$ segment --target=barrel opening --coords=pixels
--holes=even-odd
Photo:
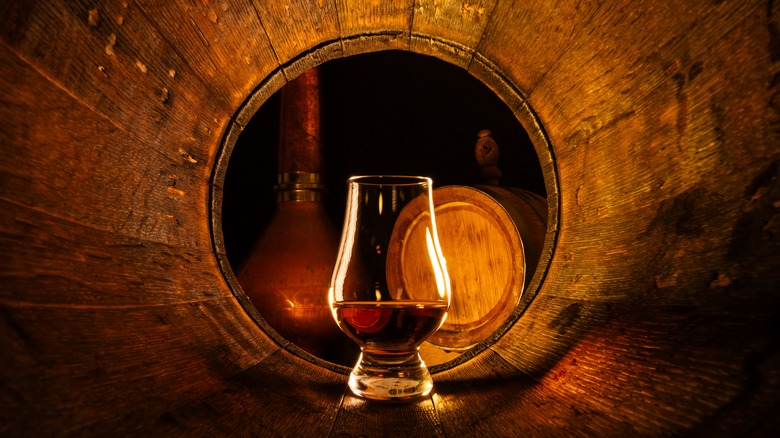
[[[523,295],[511,315],[504,314],[501,326],[494,335],[470,349],[469,354],[450,352],[431,346],[424,347],[425,358],[434,372],[454,366],[490,345],[517,319],[538,289],[551,254],[556,228],[557,184],[545,134],[519,92],[493,67],[475,59],[470,71],[431,56],[393,49],[327,60],[315,68],[320,69],[322,158],[321,184],[328,189],[323,201],[328,216],[339,232],[344,211],[347,177],[358,174],[416,174],[433,177],[435,187],[480,185],[485,182],[473,154],[479,132],[489,128],[500,149],[501,186],[520,188],[549,201],[549,218],[536,276],[526,278]],[[356,353],[350,346],[340,344],[328,351],[313,353],[294,340],[283,338],[247,297],[244,285],[236,274],[277,212],[276,196],[281,96],[286,80],[281,70],[264,81],[247,100],[225,135],[215,174],[212,227],[217,251],[226,278],[238,300],[266,333],[286,348],[318,364],[338,370],[354,364]],[[332,51],[321,49],[328,57]]]

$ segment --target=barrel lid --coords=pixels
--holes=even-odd
[[[517,199],[501,199],[470,186],[446,186],[434,190],[434,203],[440,242],[450,276],[452,292],[451,304],[447,319],[442,326],[428,341],[446,350],[464,351],[486,339],[499,328],[515,309],[522,295],[526,279],[526,261],[522,238],[514,222],[524,218],[512,218],[503,204],[517,201]],[[402,246],[398,251],[388,255],[388,281],[407,287],[434,287],[419,283],[428,281],[415,273],[420,257],[426,257],[421,250]],[[425,232],[421,215],[406,215],[402,213],[396,224],[396,230],[405,230],[406,235]]]

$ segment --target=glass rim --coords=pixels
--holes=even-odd
[[[432,178],[423,176],[405,175],[364,175],[352,176],[347,180],[351,184],[356,184],[378,186],[388,185],[401,186],[410,186],[423,184],[427,183],[431,187],[433,183]]]

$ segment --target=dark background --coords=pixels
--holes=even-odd
[[[540,164],[527,134],[510,109],[486,86],[463,69],[435,58],[402,51],[386,51],[329,61],[321,66],[323,149],[325,167],[322,175],[329,190],[326,207],[335,224],[340,228],[346,197],[346,178],[359,174],[402,174],[431,176],[436,187],[454,184],[467,185],[482,183],[474,155],[474,148],[479,130],[490,129],[500,148],[499,166],[503,174],[501,185],[521,188],[545,195],[545,189]],[[238,138],[230,159],[225,180],[223,204],[223,231],[228,259],[235,270],[273,214],[275,203],[276,166],[280,99],[278,91],[258,111]]]

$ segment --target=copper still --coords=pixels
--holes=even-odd
[[[345,337],[333,321],[327,301],[327,288],[338,247],[338,232],[326,212],[323,202],[325,187],[321,184],[322,156],[319,69],[310,69],[286,85],[281,92],[281,107],[277,194],[277,206],[274,216],[239,269],[237,277],[246,294],[268,324],[282,336],[313,355],[323,357]]]

